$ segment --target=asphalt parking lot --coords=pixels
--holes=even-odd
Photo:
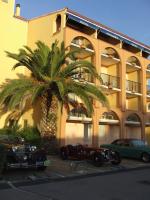
[[[136,160],[123,159],[120,165],[116,166],[109,163],[107,163],[101,166],[102,167],[97,167],[93,166],[90,162],[84,161],[61,160],[59,156],[49,156],[48,159],[50,160],[50,164],[45,171],[40,171],[33,169],[18,169],[20,170],[13,169],[7,171],[3,174],[2,181],[13,182],[13,183],[18,182],[29,181],[33,182],[41,180],[51,180],[67,178],[90,175],[111,173],[116,172],[130,170],[140,168],[148,168],[150,167],[150,163],[144,163],[140,161]]]

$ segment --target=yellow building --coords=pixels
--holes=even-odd
[[[101,87],[101,88],[107,96],[110,104],[110,112],[98,102],[94,102],[94,114],[91,118],[80,110],[72,110],[69,115],[64,110],[61,121],[61,129],[60,136],[62,143],[81,143],[97,145],[104,143],[108,143],[118,138],[146,138],[149,142],[150,132],[150,55],[150,47],[135,40],[127,36],[79,14],[67,8],[29,20],[23,19],[20,15],[20,5],[17,5],[14,11],[15,0],[0,0],[0,24],[1,28],[0,41],[0,66],[1,68],[0,79],[2,83],[7,78],[14,78],[18,72],[25,73],[24,69],[13,72],[10,69],[13,64],[12,60],[7,58],[4,51],[8,51],[15,52],[24,45],[27,45],[34,49],[36,40],[40,40],[50,45],[54,40],[64,41],[66,46],[70,46],[71,49],[82,48],[82,54],[80,54],[79,58],[91,61],[95,66],[102,80],[101,86],[96,82],[95,84]],[[30,113],[26,113],[22,120],[27,120],[31,121],[32,111]],[[82,76],[76,77],[86,81],[92,81],[90,77],[87,77],[84,73]],[[4,122],[3,118],[1,118],[0,125],[2,126]]]

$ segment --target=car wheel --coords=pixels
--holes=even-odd
[[[141,157],[142,161],[146,163],[149,162],[150,162],[150,155],[147,153],[143,153]]]
[[[113,161],[110,162],[114,165],[117,165],[121,163],[121,158],[119,153],[117,152],[112,152],[112,155]]]
[[[46,170],[47,167],[45,166],[40,166],[42,167],[38,167],[37,170],[43,171]]]
[[[67,152],[62,150],[60,154],[62,159],[65,160],[69,159],[68,158]]]
[[[100,167],[103,163],[103,158],[101,154],[94,154],[92,157],[93,165],[97,167]]]

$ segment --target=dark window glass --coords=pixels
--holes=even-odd
[[[132,140],[131,143],[132,146],[138,146],[136,147],[141,146],[145,146],[146,145],[144,140]]]
[[[61,29],[61,15],[58,15],[56,19],[56,32],[59,32]]]

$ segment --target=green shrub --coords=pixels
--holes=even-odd
[[[0,176],[2,172],[3,171],[6,159],[6,149],[4,145],[0,144]]]
[[[0,130],[0,134],[7,135],[12,135],[16,136],[19,131],[20,127],[21,126],[16,125],[15,126],[9,127],[5,127],[1,129]]]
[[[33,144],[40,145],[41,142],[41,138],[40,133],[36,127],[32,127],[29,126],[25,127],[18,131],[18,135],[19,135],[25,139],[25,141]]]

